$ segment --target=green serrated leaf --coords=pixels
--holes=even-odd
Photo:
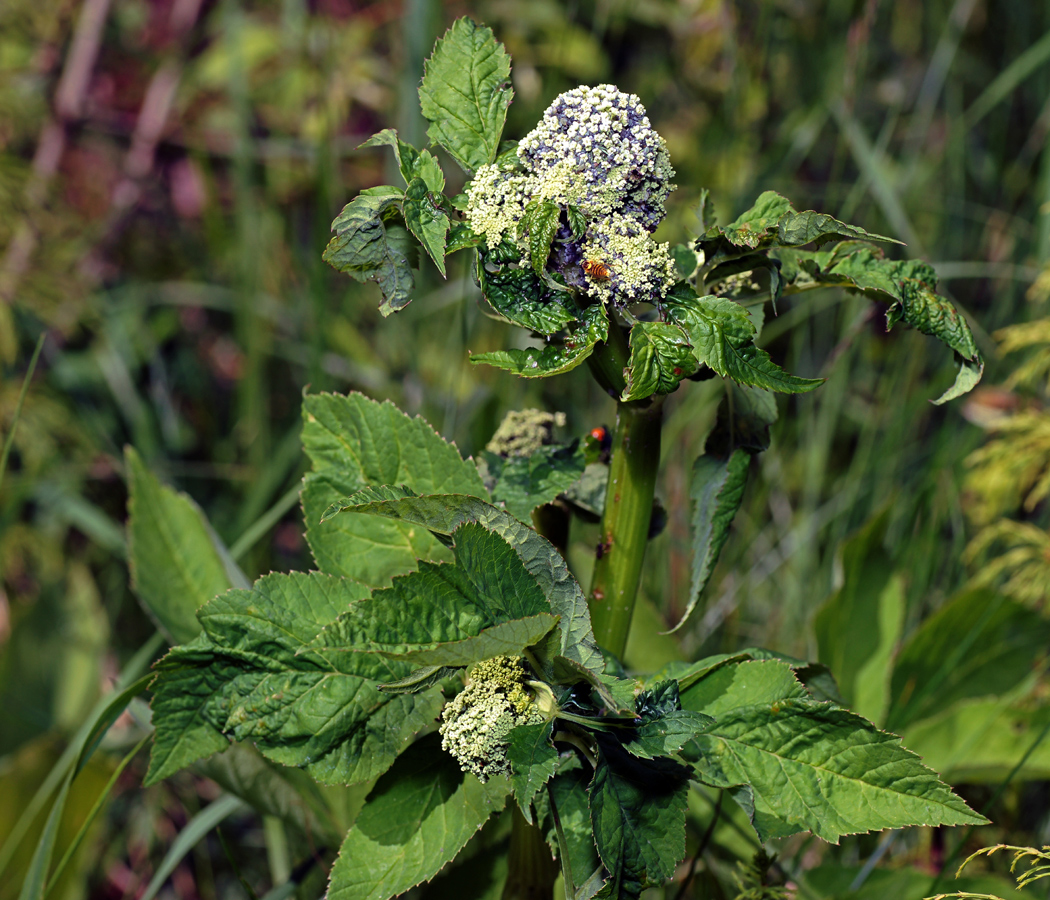
[[[690,483],[690,498],[693,504],[692,529],[693,539],[693,561],[689,600],[687,607],[680,620],[670,631],[675,631],[687,621],[697,604],[729,535],[730,526],[742,502],[752,453],[743,449],[735,449],[727,459],[712,455],[701,455],[693,464]]]
[[[856,289],[868,295],[892,303],[887,314],[887,328],[901,321],[943,341],[955,352],[959,370],[955,383],[933,402],[938,405],[965,394],[981,380],[984,365],[966,321],[949,301],[933,292],[937,282],[936,274],[929,264],[918,260],[894,261],[885,259],[880,251],[864,243],[844,242],[832,252],[819,253],[785,250],[776,251],[785,269],[785,279],[798,290],[821,284],[836,284]]]
[[[443,146],[468,173],[473,173],[481,166],[492,162],[496,157],[508,108],[514,93],[509,85],[510,58],[487,27],[476,25],[471,19],[464,17],[457,20],[436,44],[433,54],[424,64],[424,75],[418,90],[422,113],[431,123],[427,133],[430,140]]]
[[[424,149],[419,152],[418,157],[410,168],[410,173],[413,178],[418,177],[422,179],[431,193],[440,194],[444,191],[445,183],[444,174],[437,159],[429,150]]]
[[[384,298],[379,310],[386,316],[408,304],[413,286],[411,242],[407,231],[392,218],[400,209],[405,194],[399,189],[389,185],[365,190],[346,206],[331,225],[335,235],[324,250],[323,259],[339,271],[347,274],[359,281],[374,281],[379,284]]]
[[[481,288],[488,302],[497,313],[508,321],[544,335],[552,335],[577,320],[576,314],[567,307],[563,301],[564,294],[551,288],[530,269],[505,267],[493,272],[487,271],[485,261],[488,257],[484,251],[481,255],[478,269]]]
[[[755,660],[748,654],[742,661],[737,653],[715,664],[707,663],[699,677],[687,670],[686,674],[691,676],[688,688],[679,688],[682,709],[703,713],[719,719],[726,711],[755,704],[771,704],[790,699],[805,699],[807,695],[803,686],[797,679],[790,664],[774,659]],[[679,684],[686,682],[684,677]]]
[[[559,226],[561,210],[558,204],[543,200],[533,200],[526,207],[525,212],[518,226],[519,236],[528,238],[530,263],[534,272],[538,275],[544,272],[554,238]]]
[[[910,825],[984,824],[987,820],[976,814],[892,735],[880,731],[866,720],[847,711],[806,699],[785,699],[722,709],[713,728],[690,743],[700,756],[697,777],[720,787],[747,785],[751,820],[762,841],[807,830],[827,841],[836,843],[842,835]]]
[[[441,700],[435,690],[412,696],[381,694],[375,682],[396,680],[411,673],[406,663],[365,654],[354,675],[337,671],[315,653],[306,653],[310,641],[341,610],[364,599],[369,592],[363,586],[318,573],[271,574],[259,580],[250,591],[230,591],[208,604],[199,614],[205,633],[191,644],[174,649],[159,665],[154,690],[157,765],[151,768],[150,780],[216,749],[217,732],[237,740],[252,740],[265,756],[282,764],[302,767],[321,782],[348,784],[373,779],[390,765],[403,747],[436,716]]]
[[[1017,603],[989,590],[972,590],[957,595],[926,620],[907,640],[897,656],[890,685],[890,700],[885,727],[897,732],[960,701],[992,695],[1004,695],[1021,683],[1045,656],[1045,649],[1050,639],[1050,625],[1044,617]]]
[[[385,487],[380,489],[371,488],[359,492],[326,511],[325,519],[351,512],[369,513],[419,525],[439,534],[450,535],[465,522],[473,521],[498,534],[512,547],[549,602],[551,612],[560,617],[558,647],[549,654],[559,653],[596,672],[604,670],[604,660],[594,641],[587,604],[581,588],[569,571],[565,561],[547,541],[507,512],[496,508],[474,497],[460,495],[416,496],[404,488]]]
[[[760,245],[770,229],[774,227],[781,216],[794,211],[790,201],[775,191],[767,191],[760,194],[753,207],[741,214],[736,220],[724,227],[716,226],[705,233],[702,240],[718,235],[725,237],[728,241],[736,246],[754,249]]]
[[[669,317],[684,329],[692,345],[695,358],[721,375],[742,384],[785,393],[795,393],[809,391],[822,384],[824,379],[807,379],[789,374],[773,363],[768,353],[753,344],[756,329],[745,308],[731,300],[715,297],[691,297],[681,292],[667,298],[666,307]]]
[[[609,873],[609,896],[625,900],[638,897],[646,887],[660,885],[672,876],[676,865],[685,856],[685,813],[688,790],[687,781],[654,764],[627,766],[614,755],[611,764],[604,752],[595,769],[590,791],[591,822],[599,855]]]
[[[513,549],[498,534],[470,521],[453,531],[455,566],[422,562],[418,571],[394,579],[390,588],[375,591],[371,597],[351,606],[318,635],[309,647],[340,672],[363,675],[371,653],[408,661],[416,665],[464,667],[496,655],[520,655],[524,649],[537,643],[557,624],[546,598]]]
[[[430,879],[457,854],[493,813],[503,808],[510,789],[505,777],[496,777],[483,784],[472,775],[463,773],[451,756],[441,750],[439,735],[429,735],[410,747],[376,785],[346,837],[330,875],[327,900],[386,900]]]
[[[227,679],[236,676],[235,667],[169,666],[160,671],[152,687],[153,695],[151,703],[155,732],[149,767],[144,784],[149,787],[196,761],[226,749],[230,742],[203,711],[218,693]]]
[[[431,192],[439,193],[444,190],[445,181],[443,173],[435,157],[427,150],[420,151],[411,145],[400,140],[395,129],[388,128],[379,132],[360,145],[358,149],[380,146],[389,146],[393,149],[399,169],[407,185],[416,177],[421,177]]]
[[[591,354],[596,344],[607,339],[609,324],[607,314],[601,305],[590,306],[580,314],[581,324],[573,328],[564,340],[546,343],[541,349],[535,349],[499,351],[473,355],[470,361],[474,364],[485,364],[504,369],[525,378],[548,377],[570,371],[585,361]]]
[[[640,400],[657,393],[665,394],[675,390],[682,380],[695,372],[697,367],[692,348],[684,330],[673,323],[655,322],[639,322],[632,327],[630,335],[630,359],[625,374],[627,383],[620,401]]]
[[[516,517],[528,524],[532,510],[552,501],[578,481],[584,470],[584,453],[578,441],[568,446],[545,446],[526,457],[514,457],[506,458],[487,452],[482,456],[488,470],[489,477],[494,479],[491,493],[495,503],[501,503]]]
[[[431,534],[417,526],[368,516],[345,515],[334,521],[321,523],[322,513],[334,502],[368,485],[403,484],[419,492],[469,494],[488,499],[488,494],[473,462],[462,458],[454,444],[444,441],[422,417],[410,418],[389,402],[381,404],[354,392],[346,396],[333,394],[306,395],[303,402],[303,446],[313,465],[313,473],[307,476],[302,497],[307,541],[319,568],[331,574],[343,575],[373,587],[388,586],[393,576],[415,569],[418,559],[446,560],[452,557]]]
[[[768,353],[752,344],[728,354],[728,376],[739,383],[782,393],[798,393],[810,391],[824,383],[825,379],[821,378],[812,379],[799,377],[786,372],[774,363]]]
[[[554,774],[558,767],[559,756],[550,739],[553,728],[553,723],[540,723],[531,725],[522,725],[512,730],[509,736],[506,756],[511,768],[510,778],[515,798],[522,813],[528,823],[532,824],[532,802],[536,795]]]
[[[631,740],[625,743],[625,748],[633,755],[647,759],[672,756],[695,737],[707,730],[715,723],[714,718],[700,713],[684,710],[675,710],[640,726],[631,733]]]
[[[483,235],[478,235],[473,232],[468,223],[462,222],[452,222],[450,229],[445,250],[446,256],[463,249],[472,249],[481,245],[485,239]]]
[[[422,667],[413,672],[409,676],[395,681],[378,684],[379,690],[388,693],[415,693],[435,685],[459,671],[457,667],[437,666],[432,665]]]
[[[820,245],[829,241],[853,240],[874,241],[902,244],[899,240],[870,233],[859,227],[846,224],[828,215],[812,211],[806,211],[799,213],[791,212],[781,217],[777,223],[777,244],[788,247],[796,247],[811,243]]]
[[[216,548],[216,540],[200,508],[186,495],[164,486],[149,471],[133,448],[127,447],[125,457],[129,484],[128,553],[133,590],[171,643],[180,644],[192,640],[201,630],[194,613],[206,602],[232,585],[222,559]]]
[[[443,276],[446,277],[445,258],[446,239],[450,225],[449,218],[430,198],[431,190],[423,179],[417,176],[412,179],[405,193],[403,208],[405,220],[409,229],[421,243]]]
[[[974,360],[979,354],[972,334],[964,319],[950,302],[910,279],[905,279],[902,283],[902,300],[887,311],[887,325],[888,329],[901,320],[925,334],[937,337],[965,359]]]
[[[747,251],[778,246],[796,247],[811,243],[821,244],[831,241],[854,240],[882,241],[900,243],[894,239],[872,234],[858,227],[843,223],[828,215],[811,211],[797,212],[786,198],[773,191],[766,191],[759,196],[754,206],[727,226],[708,228],[697,242],[697,248],[703,250],[708,261],[739,255],[741,249]]]

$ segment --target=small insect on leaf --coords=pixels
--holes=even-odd
[[[595,260],[585,260],[582,264],[582,268],[585,273],[592,278],[599,281],[606,281],[610,276],[610,268],[605,264]]]

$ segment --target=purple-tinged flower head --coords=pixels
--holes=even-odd
[[[613,84],[579,88],[560,94],[546,111],[539,125],[518,145],[518,156],[526,171],[535,179],[536,196],[564,205],[576,205],[588,220],[620,213],[628,216],[651,233],[664,217],[664,201],[675,186],[665,143],[652,127],[638,96],[619,91]]]

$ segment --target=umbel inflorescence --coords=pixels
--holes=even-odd
[[[439,730],[443,738],[442,747],[455,757],[464,771],[473,773],[483,782],[495,775],[511,773],[506,757],[507,739],[512,729],[520,725],[542,723],[547,717],[524,686],[527,674],[522,660],[501,656],[482,661],[475,666],[464,690],[445,706]]]
[[[675,186],[665,142],[653,129],[638,97],[608,85],[577,88],[557,96],[535,129],[519,143],[516,154],[480,168],[468,189],[468,219],[474,232],[483,236],[490,252],[507,240],[527,255],[529,235],[523,225],[529,203],[550,202],[582,218],[585,228],[573,230],[567,215],[553,246],[548,267],[560,274],[569,287],[579,289],[603,301],[615,297],[624,302],[659,301],[677,280],[667,244],[654,242],[651,235],[665,215],[664,202]]]

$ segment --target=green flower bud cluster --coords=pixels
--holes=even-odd
[[[541,723],[547,718],[524,686],[528,676],[523,659],[501,656],[479,662],[472,670],[465,689],[443,708],[439,730],[442,736],[442,747],[455,757],[464,771],[473,773],[483,782],[496,775],[510,773],[510,767],[506,757],[507,739],[512,729],[520,725]]]
[[[665,142],[653,129],[637,96],[624,93],[609,84],[592,88],[580,87],[556,97],[535,129],[519,143],[516,162],[481,166],[469,187],[467,216],[475,233],[483,235],[490,251],[506,239],[517,244],[524,257],[528,251],[528,235],[523,233],[521,224],[530,201],[554,202],[568,213],[569,206],[583,215],[587,232],[581,236],[570,233],[567,217],[561,228],[548,267],[560,273],[568,286],[579,289],[600,300],[618,299],[622,302],[660,301],[677,279],[667,244],[653,242],[651,234],[665,215],[664,202],[675,186]]]
[[[553,428],[566,425],[566,415],[561,412],[553,413],[535,409],[508,412],[487,445],[486,450],[508,458],[530,456],[544,446],[553,444]]]

